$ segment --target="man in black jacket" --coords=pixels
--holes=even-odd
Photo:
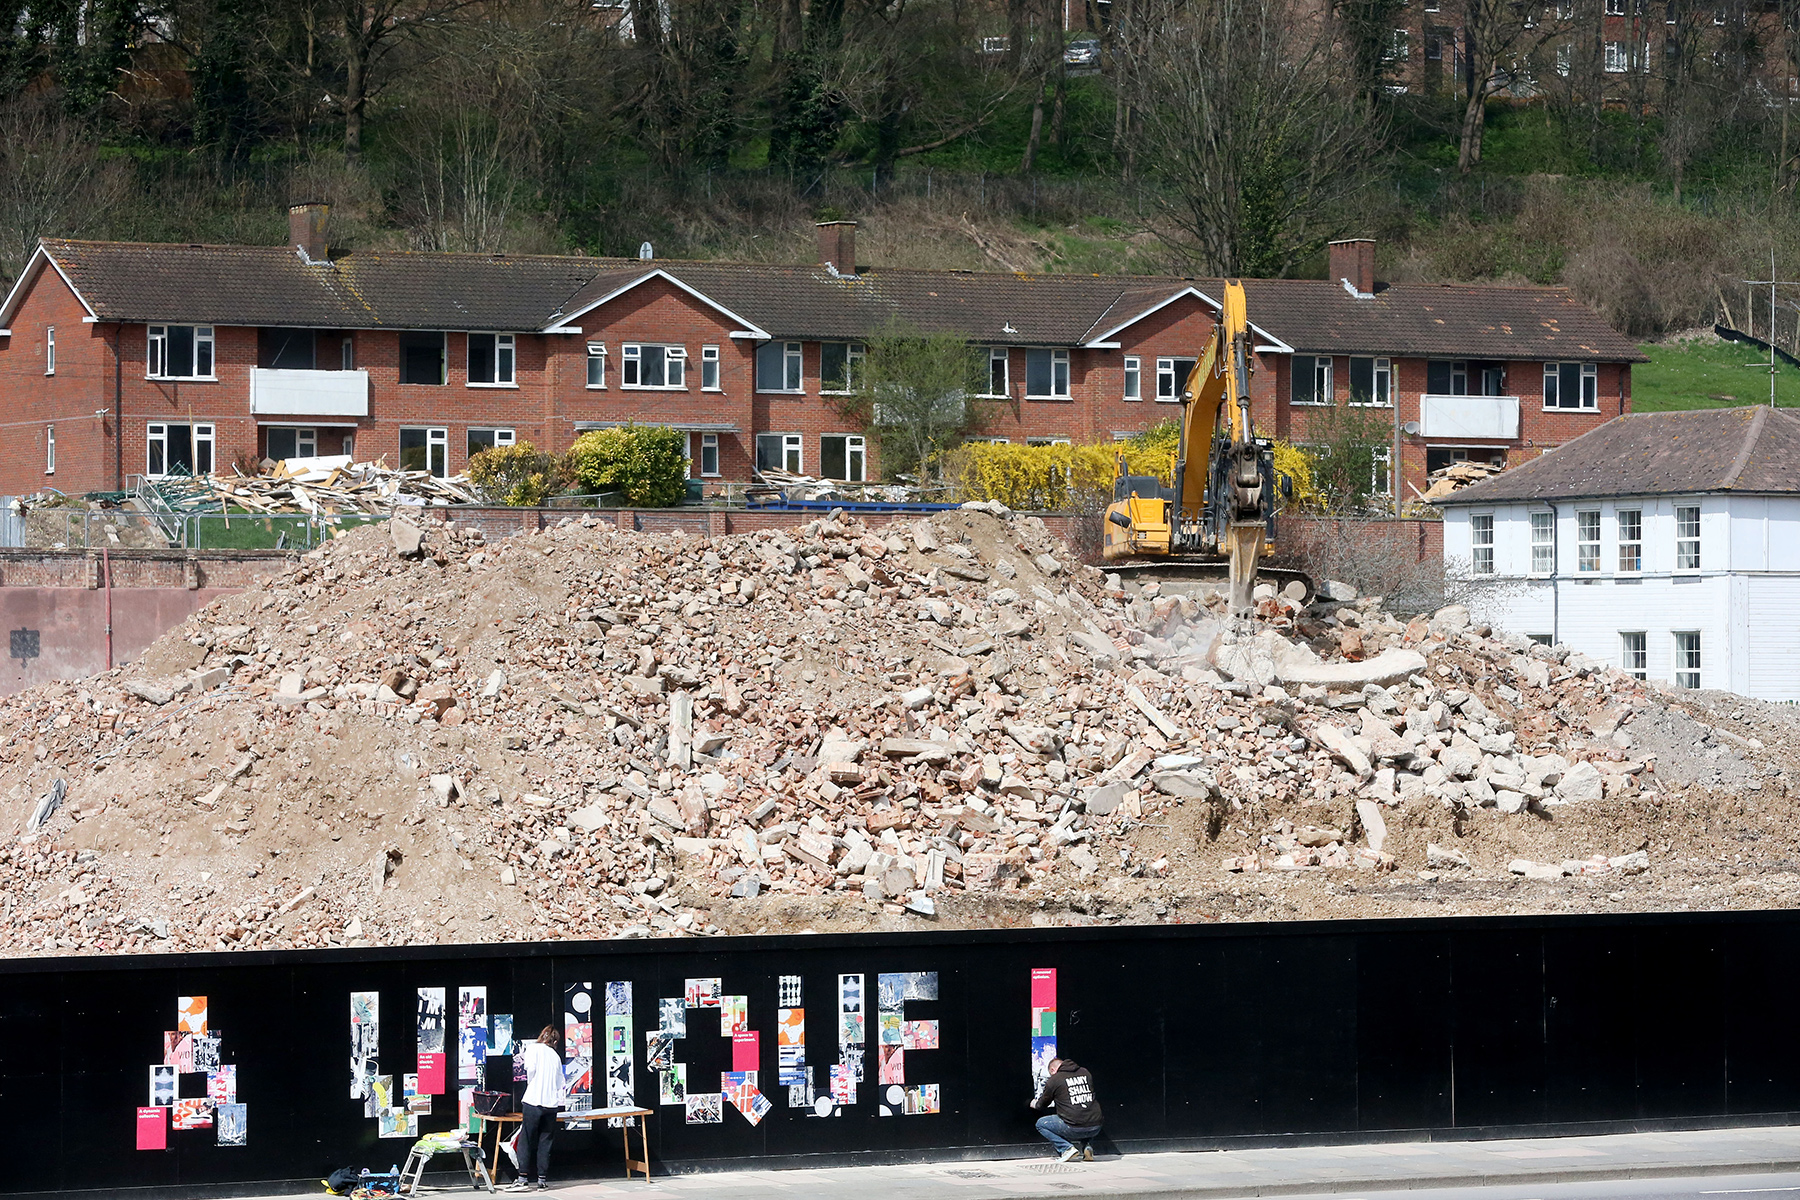
[[[1096,1100],[1092,1076],[1087,1069],[1068,1058],[1059,1058],[1050,1063],[1050,1075],[1031,1107],[1041,1110],[1054,1104],[1054,1112],[1037,1119],[1036,1130],[1058,1150],[1061,1161],[1068,1162],[1082,1156],[1092,1162],[1093,1152],[1087,1143],[1101,1132],[1103,1120],[1101,1108]]]

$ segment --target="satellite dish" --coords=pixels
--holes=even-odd
[[[1409,435],[1417,435],[1420,431],[1421,427],[1419,422],[1415,421],[1408,421],[1403,424],[1402,428],[1405,433]]]
[[[654,253],[652,245],[649,241],[645,241],[639,246],[638,257],[641,260],[650,260],[654,258]]]

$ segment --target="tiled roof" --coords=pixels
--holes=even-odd
[[[857,277],[839,277],[821,266],[378,251],[350,253],[329,264],[306,264],[292,248],[123,243],[46,239],[43,246],[100,319],[307,327],[530,330],[548,327],[658,270],[764,333],[780,338],[851,338],[869,335],[898,320],[923,330],[959,333],[978,343],[1072,347],[1096,339],[1191,289],[1216,299],[1223,282],[1166,277],[867,268]],[[1246,280],[1250,316],[1255,327],[1301,352],[1642,361],[1636,347],[1562,289],[1389,285],[1367,300],[1353,297],[1339,284],[1315,280]]]
[[[1526,501],[1730,492],[1761,494],[1800,492],[1795,464],[1800,462],[1800,412],[1759,407],[1632,414],[1618,417],[1546,454],[1438,500],[1444,505],[1475,505]]]

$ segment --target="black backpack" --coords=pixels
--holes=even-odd
[[[323,1181],[328,1192],[334,1195],[347,1195],[361,1183],[361,1169],[354,1167],[345,1167],[334,1171]]]

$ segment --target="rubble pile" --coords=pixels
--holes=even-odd
[[[195,499],[263,515],[303,513],[330,516],[341,514],[386,514],[406,506],[467,504],[477,499],[464,476],[440,478],[425,470],[390,469],[384,458],[373,462],[355,462],[347,455],[275,461],[265,460],[260,474],[204,475],[193,480]]]
[[[795,528],[716,537],[626,532],[589,516],[495,543],[456,523],[398,521],[340,536],[251,590],[215,601],[125,669],[0,700],[0,791],[9,799],[17,836],[0,853],[0,945],[17,954],[695,934],[900,925],[1205,919],[1601,904],[1632,879],[1649,907],[1688,894],[1683,857],[1720,867],[1722,839],[1746,828],[1786,855],[1786,762],[1761,752],[1787,732],[1781,714],[1757,713],[1728,736],[1615,668],[1479,626],[1459,607],[1404,621],[1332,583],[1318,602],[1260,587],[1255,618],[1228,621],[1220,597],[1153,583],[1137,588],[1071,561],[1040,521],[984,504],[880,525],[838,513]],[[1717,903],[1771,902],[1768,890],[1707,897]]]

